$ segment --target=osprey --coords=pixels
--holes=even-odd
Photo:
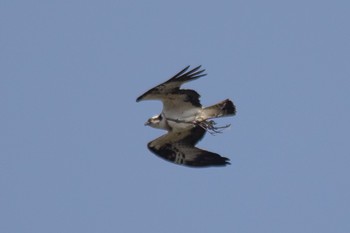
[[[214,121],[209,119],[226,116],[235,115],[236,109],[233,103],[228,99],[214,105],[207,107],[202,107],[199,100],[200,96],[196,91],[187,89],[180,89],[181,85],[185,83],[199,78],[205,76],[204,70],[200,70],[201,65],[187,72],[189,65],[167,81],[151,89],[136,99],[137,102],[144,100],[160,100],[163,104],[163,110],[160,114],[149,119],[145,124],[152,127],[167,130],[166,134],[148,143],[148,148],[155,154],[171,162],[194,167],[219,166],[223,166],[229,164],[229,159],[212,152],[207,151],[196,147],[195,146],[203,137],[207,131],[213,134],[221,132],[221,129],[230,126],[216,127]]]

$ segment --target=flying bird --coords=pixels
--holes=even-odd
[[[221,132],[222,129],[230,126],[217,127],[215,122],[210,119],[221,117],[235,115],[236,111],[235,106],[231,100],[227,99],[209,107],[202,107],[199,99],[200,95],[196,91],[188,89],[180,89],[181,85],[185,83],[199,78],[205,76],[204,70],[200,70],[201,65],[189,71],[189,66],[188,66],[165,82],[149,90],[136,99],[137,102],[144,100],[160,100],[163,104],[163,109],[161,113],[149,119],[145,124],[152,127],[167,130],[166,134],[148,143],[148,148],[155,154],[168,161],[183,165],[195,167],[222,166],[229,164],[229,159],[212,152],[207,151],[196,147],[195,146],[203,137],[207,131],[213,134]]]

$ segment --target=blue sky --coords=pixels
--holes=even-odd
[[[350,128],[350,28],[349,1],[218,1],[33,1],[3,0],[0,4],[0,105],[1,109],[0,134],[0,231],[8,233],[117,232],[238,232],[242,233],[259,232],[350,232],[349,136]],[[202,96],[202,104],[209,105],[229,97],[235,102],[238,112],[236,117],[218,120],[221,124],[231,123],[232,127],[223,134],[215,136],[207,135],[198,146],[230,158],[232,165],[224,168],[190,169],[166,162],[153,155],[146,147],[147,143],[164,132],[142,125],[151,116],[161,112],[160,102],[135,102],[136,97],[155,85],[164,81],[187,65],[203,65],[208,75],[184,87],[196,89]]]

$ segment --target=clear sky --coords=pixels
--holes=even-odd
[[[350,232],[350,134],[350,5],[349,1],[296,0],[292,1],[187,1],[32,1],[2,0],[0,6],[0,233],[75,233],[156,232],[177,233],[181,232],[296,233],[322,232],[343,233]],[[145,91],[169,78],[187,65],[203,65],[208,75],[185,86],[197,90],[202,96],[201,100],[204,105],[210,105],[227,98],[233,99],[237,107],[237,116],[218,120],[221,124],[232,123],[232,128],[217,136],[206,135],[198,146],[230,158],[232,165],[227,167],[198,169],[178,166],[158,158],[147,149],[148,142],[161,135],[162,131],[143,126],[146,119],[161,112],[161,103],[154,101],[135,103],[136,98]]]

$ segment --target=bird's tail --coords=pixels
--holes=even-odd
[[[236,114],[236,108],[232,101],[228,99],[211,106],[204,108],[202,112],[201,117],[204,120],[206,120],[211,118],[215,118],[234,115]]]

